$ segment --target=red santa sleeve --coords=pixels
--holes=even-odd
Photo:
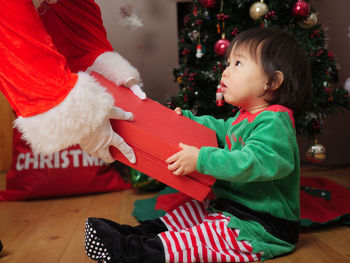
[[[41,16],[46,29],[52,37],[53,41],[60,53],[64,55],[70,68],[74,72],[83,71],[87,70],[87,72],[95,71],[119,85],[125,84],[130,78],[134,78],[140,81],[140,75],[137,69],[130,64],[127,60],[118,53],[114,51],[107,37],[106,31],[104,27],[99,6],[92,0],[60,0],[55,4],[51,4],[45,13]]]
[[[27,0],[18,0],[14,1],[0,1],[0,45],[1,49],[0,56],[0,73],[1,89],[5,91],[5,95],[18,116],[29,117],[44,112],[55,106],[64,99],[75,84],[77,80],[77,76],[71,73],[67,66],[65,58],[57,51],[45,29],[31,1]]]
[[[99,6],[92,0],[61,0],[54,4],[44,5],[47,6],[45,12],[40,16],[46,29],[52,38],[53,42],[60,53],[64,55],[72,72],[85,71],[88,67],[92,65],[96,58],[101,54],[107,51],[113,51],[113,48],[107,38],[107,34],[104,27]]]
[[[110,111],[113,105],[113,98],[92,77],[85,73],[73,74],[67,65],[65,57],[58,52],[46,30],[31,0],[0,1],[0,88],[19,118],[15,119],[15,125],[20,129],[24,137],[30,144],[35,153],[51,153],[80,142],[81,138],[86,136],[99,126]]]

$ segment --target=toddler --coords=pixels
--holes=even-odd
[[[216,131],[219,147],[203,147],[199,149],[193,146],[181,144],[182,150],[167,159],[168,169],[178,176],[186,175],[195,171],[215,177],[217,181],[213,187],[215,198],[201,203],[195,200],[185,203],[162,217],[133,227],[98,218],[89,218],[86,223],[86,235],[85,246],[88,256],[97,261],[108,262],[245,262],[269,259],[293,251],[298,240],[299,218],[299,154],[295,131],[294,118],[308,102],[312,94],[311,73],[306,52],[288,32],[270,28],[254,28],[238,35],[232,42],[228,49],[227,66],[222,75],[221,86],[225,101],[240,108],[239,112],[233,117],[226,120],[216,119],[210,116],[195,117],[191,112],[177,108],[175,111]]]

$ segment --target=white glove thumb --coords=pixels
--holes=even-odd
[[[117,133],[113,133],[113,137],[111,143],[111,145],[115,147],[128,159],[130,163],[136,163],[136,157],[134,152],[131,147],[127,144],[125,142]],[[111,154],[110,156],[112,157]]]
[[[101,158],[106,162],[110,163],[114,161],[114,159],[110,153],[109,148],[110,146],[114,146],[119,149],[124,156],[132,163],[136,163],[136,158],[134,153],[131,147],[127,145],[123,139],[116,133],[113,130],[110,123],[110,119],[131,120],[133,119],[133,114],[129,112],[126,112],[120,108],[116,107],[113,107],[110,112],[110,113],[104,120],[100,126],[96,128],[96,130],[87,136],[82,139],[80,143],[81,149],[94,157]]]
[[[122,109],[118,107],[113,107],[110,112],[109,117],[109,119],[127,120],[132,121],[134,119],[134,115],[130,112],[127,112]]]
[[[130,163],[136,163],[136,157],[133,150],[117,133],[113,132],[111,140],[109,145],[104,149],[103,149],[97,153],[98,157],[102,159],[107,163],[111,163],[115,161],[109,150],[109,146],[114,146],[115,147],[128,159]]]
[[[146,94],[142,91],[141,87],[137,84],[136,84],[132,86],[131,85],[130,89],[134,94],[142,100],[146,99]]]

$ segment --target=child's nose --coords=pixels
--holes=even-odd
[[[227,77],[228,72],[227,69],[228,68],[225,68],[222,74],[222,77]]]

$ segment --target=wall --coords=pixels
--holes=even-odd
[[[148,96],[163,103],[166,99],[172,95],[176,95],[177,91],[176,85],[173,80],[172,69],[178,64],[177,47],[177,27],[176,0],[171,0],[97,0],[96,2],[100,5],[105,27],[108,33],[108,37],[114,48],[134,65],[139,69],[144,83],[144,89]],[[120,14],[120,7],[130,4],[138,13],[139,17],[145,26],[136,30],[130,30],[122,25],[123,20]]]
[[[329,49],[334,51],[339,69],[339,85],[343,86],[346,79],[350,77],[350,39],[348,35],[350,30],[350,15],[349,17],[350,4],[350,0],[335,0],[331,1],[325,0],[311,0],[311,2],[318,14],[319,23],[321,23],[326,32]],[[350,164],[350,113],[348,110],[347,112],[341,113],[335,116],[331,116],[326,120],[323,134],[318,137],[318,141],[326,147],[327,153],[326,161],[321,165],[333,165]],[[300,149],[302,154],[312,143],[305,138],[299,137]],[[302,158],[305,159],[303,153]]]

